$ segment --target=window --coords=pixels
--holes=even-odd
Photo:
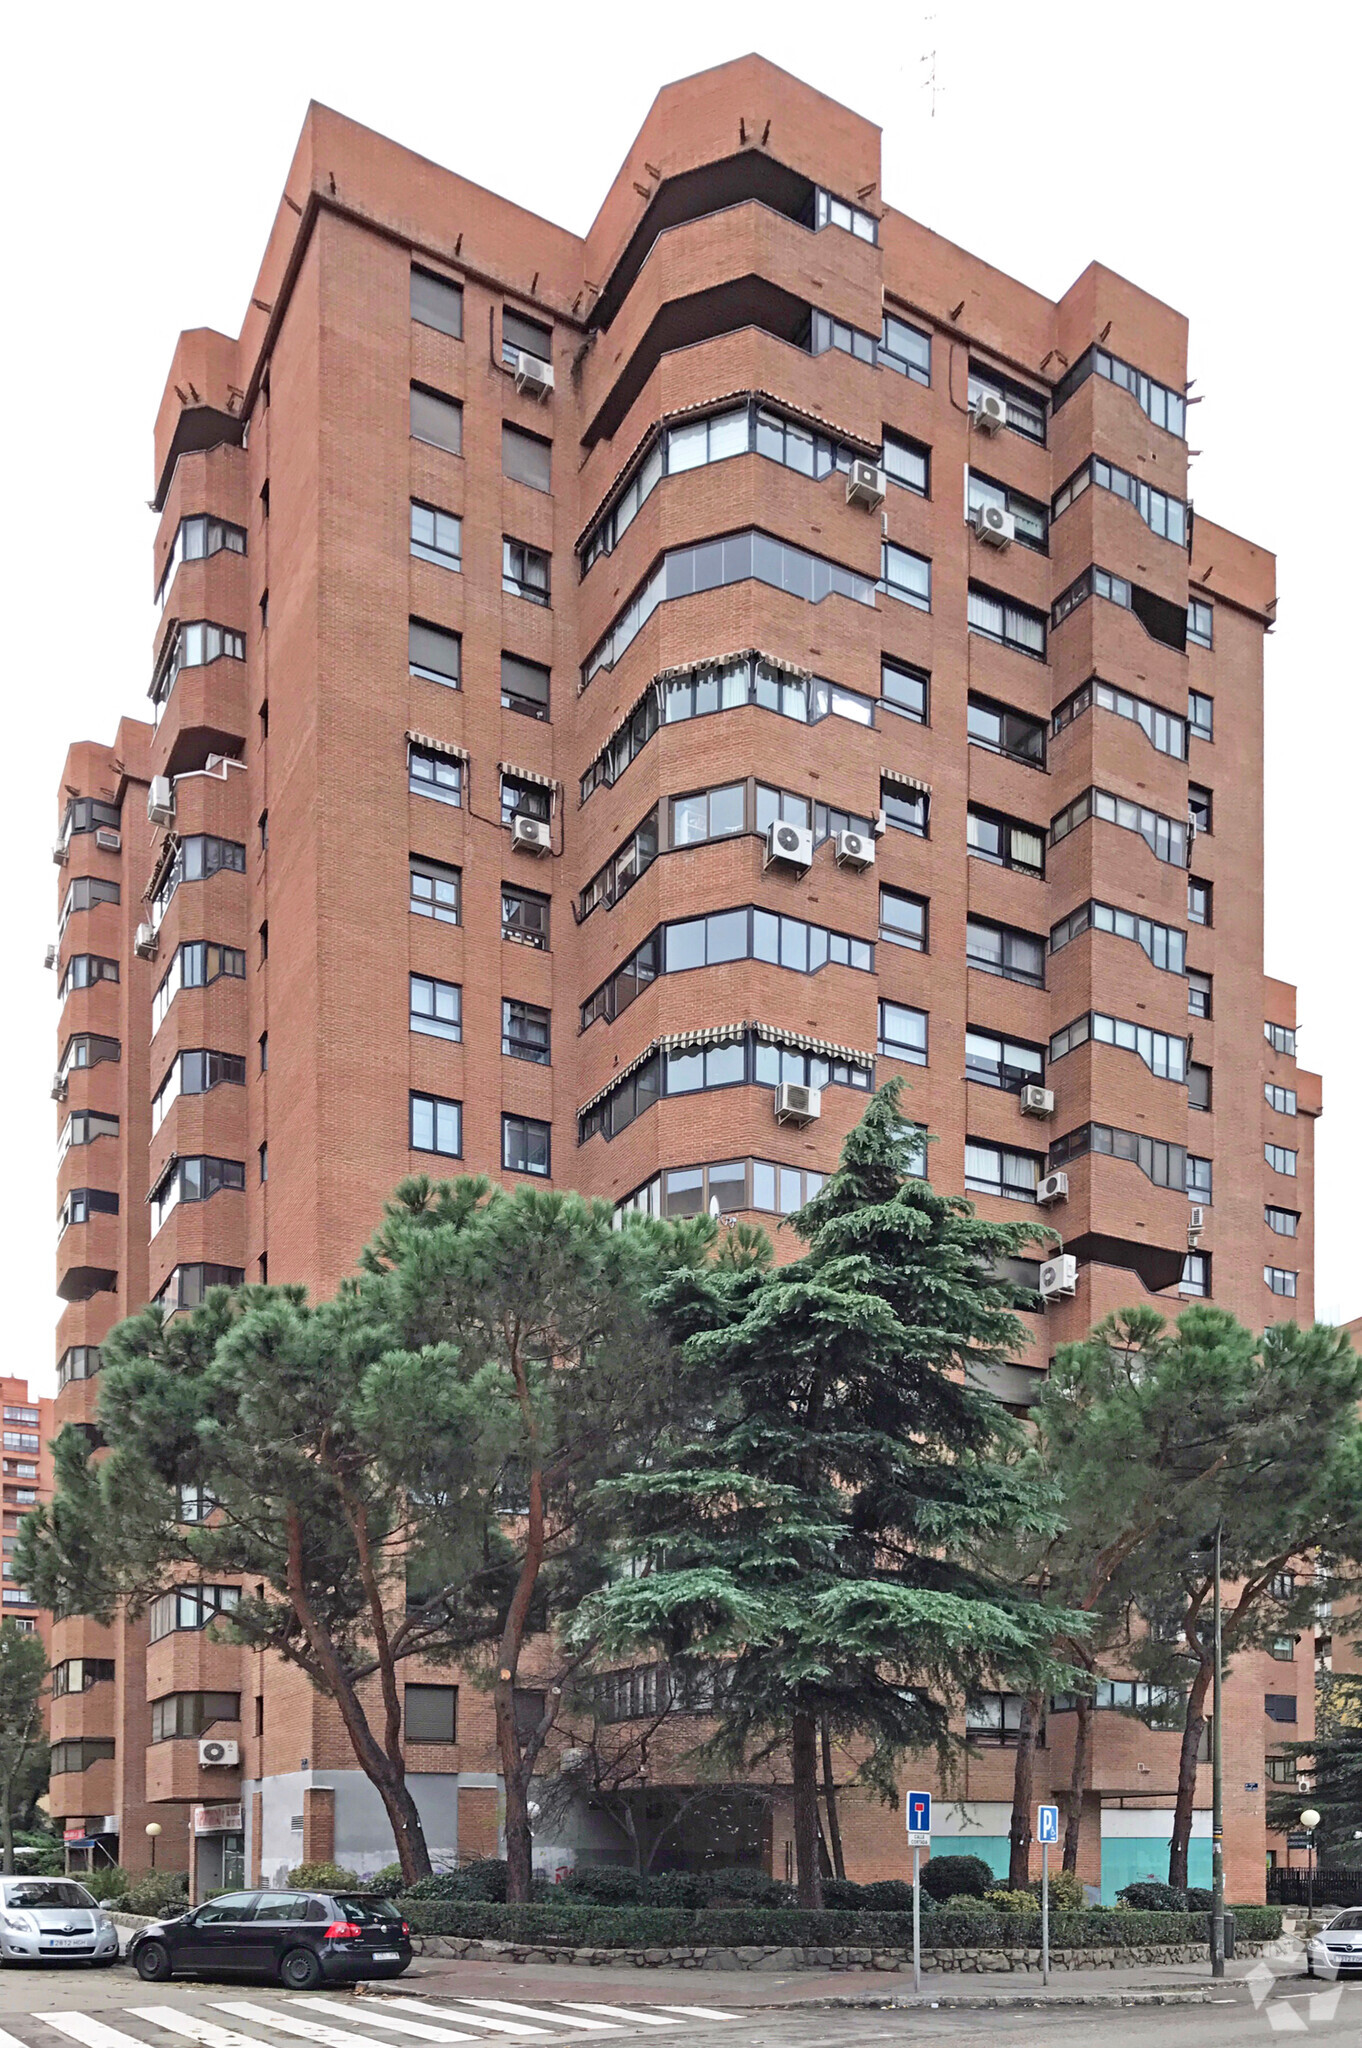
[[[1153,380],[1094,344],[1071,366],[1052,394],[1052,409],[1057,412],[1091,375],[1097,375],[1129,392],[1154,424],[1179,437],[1185,437],[1186,401],[1183,394]]]
[[[176,572],[181,562],[205,559],[223,551],[246,554],[246,532],[240,527],[207,515],[195,515],[181,519],[157,590],[156,601],[159,610],[163,610]],[[102,818],[99,822],[117,827],[120,820],[115,810],[112,817]],[[110,806],[100,805],[101,810],[109,810]]]
[[[878,1011],[878,1050],[882,1055],[917,1065],[927,1065],[927,1041],[928,1017],[927,1012],[881,999]]]
[[[1274,1052],[1280,1055],[1293,1058],[1296,1056],[1296,1029],[1268,1022],[1264,1026],[1264,1035]]]
[[[502,934],[504,939],[543,950],[549,947],[550,897],[509,884],[502,884]]]
[[[880,365],[923,385],[931,385],[931,336],[886,312],[883,317],[881,337],[877,352],[877,360]]]
[[[115,1675],[115,1663],[114,1659],[88,1658],[71,1658],[58,1663],[52,1667],[52,1696],[56,1698],[81,1694],[99,1682],[113,1682]]]
[[[552,349],[552,328],[508,306],[504,306],[502,317],[502,361],[505,366],[515,368],[520,352],[528,353],[541,361],[550,361]]]
[[[102,903],[119,904],[121,894],[119,884],[96,876],[80,876],[73,879],[68,886],[59,916],[59,934],[64,931],[70,916],[76,912],[89,910]]]
[[[872,336],[815,308],[810,321],[809,334],[810,353],[818,355],[832,349],[849,354],[863,362],[874,364],[877,358],[877,344]]]
[[[1189,820],[1198,832],[1210,834],[1212,830],[1212,791],[1198,785],[1190,784],[1188,790],[1188,804]]]
[[[59,1740],[51,1746],[49,1769],[52,1776],[80,1773],[100,1762],[113,1760],[115,1753],[114,1739],[94,1738]],[[7,1590],[5,1598],[8,1603],[11,1596]]]
[[[1271,1756],[1265,1759],[1268,1782],[1296,1786],[1300,1767],[1293,1757]]]
[[[550,670],[536,663],[503,651],[501,658],[501,703],[503,708],[544,721],[549,717]]]
[[[423,386],[413,383],[410,388],[410,434],[414,439],[457,455],[462,453],[462,406],[459,402]]]
[[[546,1009],[515,999],[504,999],[502,1005],[502,1051],[504,1055],[544,1065],[550,1064],[550,1012]]]
[[[1031,826],[970,806],[967,812],[967,850],[969,854],[994,864],[1038,875],[1044,872],[1044,834]]]
[[[69,1346],[57,1363],[58,1392],[71,1382],[94,1377],[102,1367],[102,1356],[98,1346]]]
[[[1187,729],[1183,719],[1143,699],[1093,677],[1059,706],[1052,717],[1052,731],[1056,736],[1092,706],[1109,711],[1138,724],[1156,750],[1179,760],[1187,758]]]
[[[1185,1255],[1179,1286],[1180,1295],[1205,1298],[1210,1292],[1210,1261],[1208,1253],[1189,1252]]]
[[[870,243],[877,242],[877,222],[872,215],[832,195],[821,188],[816,188],[814,224],[816,232],[831,223]]]
[[[118,806],[89,797],[73,797],[68,799],[63,816],[60,838],[65,847],[73,837],[107,828],[117,831],[121,824],[121,812]]]
[[[996,508],[1012,516],[1016,541],[1039,552],[1046,552],[1049,518],[1048,507],[1024,496],[1010,487],[966,468],[966,518],[972,520],[974,514],[983,507]]]
[[[1090,1040],[1135,1052],[1157,1078],[1181,1081],[1187,1078],[1186,1041],[1132,1022],[1097,1013],[1085,1013],[1051,1038],[1049,1056],[1053,1062]]]
[[[551,443],[537,436],[529,434],[509,423],[504,423],[502,437],[504,476],[547,494],[551,489]]]
[[[1268,1228],[1277,1234],[1294,1238],[1298,1235],[1299,1213],[1283,1208],[1266,1204],[1264,1212],[1264,1219]]]
[[[1005,403],[1007,427],[1034,441],[1044,444],[1046,437],[1046,399],[1014,382],[991,367],[970,362],[967,392],[970,408],[976,408],[986,393],[998,397]]]
[[[550,1126],[548,1122],[514,1115],[502,1115],[502,1165],[505,1170],[540,1177],[548,1177],[550,1173]]]
[[[406,1741],[452,1743],[457,1740],[457,1687],[419,1684],[406,1684],[404,1691],[404,1733]]]
[[[927,950],[928,904],[926,899],[882,886],[880,890],[880,908],[879,935],[882,940],[920,952]]]
[[[882,541],[881,575],[880,586],[886,593],[923,611],[931,610],[931,564],[929,559],[886,540]]]
[[[455,1157],[461,1156],[461,1102],[412,1091],[409,1100],[409,1140],[411,1149]]]
[[[179,1484],[178,1493],[177,1518],[179,1524],[193,1526],[206,1523],[218,1504],[215,1497],[204,1487],[191,1482]]]
[[[820,1173],[761,1160],[736,1160],[662,1172],[616,1206],[617,1226],[631,1213],[670,1218],[708,1213],[722,1216],[754,1211],[782,1215],[793,1214],[822,1189],[826,1176]]]
[[[1211,1109],[1212,1089],[1212,1070],[1207,1066],[1193,1062],[1188,1065],[1187,1073],[1189,1108],[1207,1112]]]
[[[1264,1696],[1264,1710],[1266,1717],[1280,1724],[1295,1724],[1297,1717],[1297,1700],[1295,1695],[1278,1695],[1269,1693]]]
[[[967,958],[969,966],[997,976],[1036,987],[1044,987],[1045,940],[1014,929],[976,918],[967,920]]]
[[[1014,711],[989,699],[971,694],[968,701],[967,729],[970,742],[1028,765],[1045,768],[1045,722]]]
[[[115,959],[87,954],[75,954],[68,959],[59,988],[59,997],[62,1001],[74,990],[90,987],[102,980],[117,983],[120,977],[119,962]]]
[[[1187,637],[1190,643],[1208,649],[1213,648],[1213,607],[1209,602],[1193,599],[1188,604]],[[1210,699],[1202,699],[1209,705]],[[1211,737],[1208,731],[1206,737]]]
[[[58,1167],[70,1148],[92,1144],[104,1135],[117,1137],[120,1128],[118,1117],[89,1111],[73,1112],[67,1119],[58,1142]]]
[[[502,590],[544,606],[550,604],[550,555],[525,543],[503,538]]]
[[[152,1131],[154,1135],[179,1096],[203,1094],[222,1084],[245,1085],[245,1060],[243,1056],[203,1049],[181,1052],[171,1064],[152,1101]]]
[[[881,777],[880,800],[886,826],[923,837],[927,836],[930,816],[930,792],[924,787],[915,785],[906,780],[885,775]]]
[[[1209,927],[1212,923],[1212,883],[1188,876],[1188,914],[1189,922]]]
[[[746,784],[737,783],[673,799],[670,808],[670,844],[678,848],[741,833],[745,826]],[[765,829],[761,815],[759,789],[757,823],[758,830]],[[808,825],[807,801],[803,799],[805,815],[794,822]],[[768,791],[765,795],[779,799],[780,792]]]
[[[211,835],[192,834],[177,842],[166,842],[171,856],[169,866],[158,868],[159,879],[151,899],[151,920],[158,929],[171,902],[182,883],[194,883],[208,879],[220,872],[245,873],[245,844]],[[261,814],[260,827],[262,851],[267,845],[267,812]]]
[[[1034,1154],[967,1138],[965,1149],[965,1186],[968,1191],[1017,1200],[1034,1201],[1039,1176],[1044,1169],[1044,1162]]]
[[[244,950],[211,942],[185,942],[177,950],[170,967],[155,992],[152,1005],[153,1033],[159,1028],[180,989],[205,988],[221,977],[244,979],[246,970]]]
[[[1269,1106],[1278,1113],[1293,1116],[1297,1115],[1297,1091],[1269,1082],[1264,1085],[1265,1098]]]
[[[1104,931],[1139,944],[1156,968],[1181,974],[1185,969],[1186,934],[1174,928],[1167,927],[1135,914],[1095,901],[1090,901],[1077,908],[1052,928],[1050,936],[1050,951],[1057,952],[1088,929]]]
[[[437,274],[412,266],[410,286],[410,307],[412,319],[454,338],[463,338],[463,291],[460,285]]]
[[[927,672],[885,659],[881,668],[881,700],[887,708],[912,721],[924,724],[928,722],[929,678]]]
[[[1188,974],[1188,1015],[1209,1020],[1212,1016],[1212,976],[1189,969]]]
[[[668,552],[622,610],[582,666],[583,687],[603,668],[613,668],[662,601],[754,579],[815,605],[834,593],[873,608],[877,583],[826,558],[778,540],[758,530],[750,529]]]
[[[463,770],[462,761],[432,749],[408,743],[409,792],[432,798],[455,807],[461,807]]]
[[[1181,1192],[1188,1181],[1189,1163],[1183,1146],[1154,1139],[1144,1134],[1093,1123],[1083,1125],[1053,1141],[1049,1149],[1049,1166],[1052,1170],[1089,1153],[1136,1164],[1154,1185]]]
[[[1195,691],[1189,691],[1188,702],[1188,724],[1190,735],[1209,742],[1213,741],[1214,711],[1213,699],[1209,696]],[[1192,638],[1189,625],[1189,639]]]
[[[1124,499],[1131,504],[1152,532],[1181,546],[1187,546],[1190,528],[1188,509],[1184,502],[1151,486],[1123,469],[1095,455],[1086,460],[1053,498],[1052,517],[1057,519],[1092,485]]]
[[[1272,1169],[1280,1174],[1294,1177],[1297,1172],[1297,1152],[1292,1149],[1269,1143],[1265,1143],[1264,1154],[1266,1162]]]
[[[179,671],[183,668],[210,664],[221,658],[245,661],[245,634],[212,622],[194,621],[177,625],[169,636],[149,693],[158,719],[171,693]]]
[[[160,1596],[151,1603],[148,1612],[150,1641],[155,1642],[176,1631],[197,1631],[212,1623],[218,1616],[231,1613],[239,1604],[240,1588],[234,1585],[181,1585]]]
[[[654,808],[625,842],[592,878],[580,893],[577,912],[579,920],[583,920],[602,902],[613,906],[653,862],[658,852],[658,815]],[[673,843],[676,843],[673,824]]]
[[[409,977],[409,1023],[411,1032],[439,1037],[454,1042],[461,1042],[461,986],[413,973]]]
[[[1043,661],[1046,653],[1046,623],[1044,614],[971,582],[968,592],[967,618],[969,630]]]
[[[68,1039],[62,1054],[58,1071],[64,1084],[73,1072],[87,1070],[102,1063],[121,1061],[121,1042],[117,1039],[90,1033],[76,1033]]]
[[[240,1698],[238,1693],[187,1692],[169,1695],[151,1702],[151,1741],[155,1743],[167,1740],[199,1737],[217,1723],[237,1723],[240,1718]]]
[[[153,1299],[167,1314],[201,1306],[209,1290],[215,1287],[238,1288],[244,1282],[244,1269],[219,1264],[197,1263],[175,1267]]]
[[[921,444],[903,438],[886,429],[883,436],[881,462],[887,476],[896,483],[920,496],[929,495],[929,475],[930,451]]]
[[[1297,1293],[1297,1271],[1264,1265],[1264,1284],[1276,1295],[1295,1299]]]
[[[207,1201],[222,1190],[243,1190],[245,1185],[244,1162],[205,1155],[177,1156],[153,1190],[150,1199],[150,1234],[155,1235],[179,1203]]]
[[[853,833],[867,839],[871,837],[875,828],[875,819],[817,802],[813,808],[815,846],[820,846],[829,840],[838,838],[842,833]],[[757,789],[759,803],[761,798],[761,786]]]
[[[409,864],[410,884],[409,908],[412,912],[453,925],[460,924],[461,870],[411,855]]]
[[[618,1080],[612,1083],[578,1113],[578,1143],[584,1144],[597,1134],[610,1141],[663,1097],[744,1085],[774,1087],[787,1082],[818,1089],[834,1084],[868,1091],[872,1087],[873,1063],[867,1056],[834,1057],[793,1044],[764,1037],[761,1026],[697,1046],[664,1049],[656,1043]]]
[[[1051,610],[1051,625],[1057,628],[1074,611],[1094,595],[1127,610],[1133,609],[1133,591],[1131,582],[1099,567],[1089,567],[1055,600]]]
[[[461,570],[461,519],[452,514],[414,500],[410,504],[410,554],[434,565],[456,571]]]
[[[409,673],[457,689],[461,678],[461,640],[458,634],[412,617],[409,621]]]
[[[1186,1161],[1186,1190],[1189,1201],[1207,1206],[1212,1202],[1213,1170],[1212,1161],[1208,1158],[1188,1154]]]
[[[1117,825],[1121,829],[1138,833],[1158,859],[1172,865],[1186,866],[1188,828],[1184,822],[1170,818],[1106,791],[1093,788],[1083,792],[1050,821],[1050,845],[1056,846],[1081,824],[1092,818]]]
[[[1042,1082],[1044,1073],[1044,1051],[1042,1047],[1009,1040],[973,1029],[966,1029],[966,1079],[1015,1093],[1025,1086]]]
[[[262,1074],[268,1071],[268,1031],[261,1034],[258,1042],[259,1050],[259,1070]]]

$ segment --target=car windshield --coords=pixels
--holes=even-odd
[[[387,1923],[400,1923],[400,1916],[388,1900],[350,1895],[335,1895],[334,1902],[337,1910],[344,1919],[359,1925]]]
[[[1328,1923],[1329,1931],[1339,1930],[1350,1931],[1356,1931],[1362,1928],[1362,1911],[1354,1911],[1344,1912]]]
[[[70,1908],[92,1909],[95,1902],[82,1886],[68,1880],[30,1880],[5,1885],[4,1892],[6,1906],[15,1909]]]

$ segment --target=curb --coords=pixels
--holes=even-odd
[[[830,1995],[747,2003],[741,2001],[744,2017],[771,2013],[825,2010],[873,2011],[954,2009],[963,2010],[1004,2010],[1062,2008],[1108,2008],[1203,2005],[1212,2002],[1211,1985],[1141,1989],[996,1991],[972,1993],[953,1992],[888,1995]],[[439,1997],[445,1994],[421,1991],[415,1985],[408,1987],[405,1995],[421,1998]],[[362,1997],[368,1988],[362,1984],[355,1987]]]

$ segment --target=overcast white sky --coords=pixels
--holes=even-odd
[[[1319,1133],[1318,1313],[1333,1320],[1362,1313],[1355,1161],[1362,1152],[1362,1059],[1359,1052],[1362,707],[1358,687],[1362,520],[1353,451],[1360,411],[1356,81],[1362,49],[1356,8],[1207,4],[964,6],[631,4],[443,6],[425,0],[99,8],[18,8],[11,19],[3,152],[9,301],[0,328],[10,484],[3,501],[11,768],[0,828],[11,895],[0,1028],[11,1104],[0,1212],[11,1275],[7,1370],[52,1386],[54,986],[41,957],[54,932],[54,793],[67,740],[111,737],[119,714],[144,712],[150,640],[151,426],[177,331],[202,324],[237,333],[307,101],[313,96],[578,232],[583,232],[660,84],[755,48],[883,126],[885,199],[1042,291],[1056,296],[1096,257],[1187,313],[1199,405],[1191,415],[1197,509],[1277,551],[1281,622],[1267,644],[1267,971],[1300,984],[1301,1060],[1324,1071],[1326,1112]]]

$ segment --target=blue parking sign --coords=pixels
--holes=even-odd
[[[910,1846],[928,1846],[930,1841],[932,1796],[929,1792],[909,1791],[906,1798],[906,1815],[907,1829]]]
[[[1040,1844],[1057,1844],[1059,1840],[1058,1813],[1058,1806],[1041,1804],[1038,1808],[1038,1820],[1037,1839]]]

